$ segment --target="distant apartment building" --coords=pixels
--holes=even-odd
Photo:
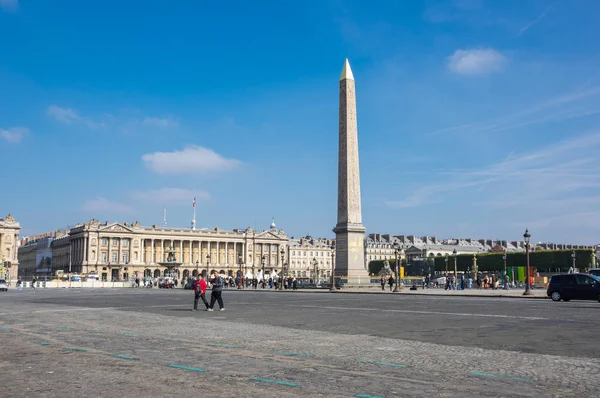
[[[306,277],[324,279],[331,277],[332,255],[334,248],[332,250],[333,240],[325,238],[315,238],[307,236],[302,238],[296,239],[292,237],[288,243],[288,275],[296,277]]]

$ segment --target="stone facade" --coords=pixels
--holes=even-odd
[[[346,60],[340,81],[339,96],[339,139],[338,162],[338,203],[337,224],[333,231],[336,235],[336,260],[335,271],[336,275],[346,278],[351,283],[362,281],[368,281],[364,258],[364,234],[366,230],[362,224],[360,184],[356,108],[355,81],[348,60]]]
[[[296,277],[306,277],[315,279],[315,275],[318,280],[325,280],[331,277],[331,268],[333,257],[332,240],[323,238],[314,238],[308,236],[298,239],[290,238],[288,249],[288,275]]]
[[[157,277],[166,275],[167,267],[158,263],[166,263],[168,250],[172,247],[175,253],[176,263],[182,263],[174,268],[180,279],[186,279],[197,274],[212,270],[222,271],[227,274],[234,274],[241,269],[244,274],[250,272],[256,274],[264,261],[266,271],[273,270],[279,272],[282,268],[281,249],[286,255],[288,238],[284,231],[273,228],[261,232],[250,229],[225,231],[218,228],[210,229],[206,228],[197,230],[172,228],[144,227],[137,223],[100,223],[96,219],[73,227],[65,236],[55,238],[52,247],[52,265],[54,270],[58,269],[68,272],[70,263],[72,273],[97,274],[100,279],[111,280],[120,280],[148,276]]]
[[[19,262],[18,258],[19,238],[20,225],[10,213],[6,218],[0,220],[0,279],[15,280],[19,274]]]

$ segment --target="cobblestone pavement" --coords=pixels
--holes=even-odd
[[[469,299],[480,306],[465,305],[465,299],[406,296],[387,296],[337,295],[278,293],[225,292],[226,312],[190,312],[191,292],[146,290],[65,290],[14,292],[0,295],[0,370],[6,397],[34,396],[60,397],[99,396],[223,396],[278,397],[304,396],[423,397],[435,396],[464,397],[508,396],[531,397],[563,396],[594,397],[600,395],[600,367],[594,334],[586,334],[585,329],[600,330],[589,319],[598,319],[598,303],[554,303],[544,300]],[[472,329],[480,329],[472,344],[453,344],[464,340],[443,340],[437,343],[414,337],[408,339],[390,332],[395,329],[406,330],[406,325],[414,322],[415,312],[432,319],[422,324],[423,335],[432,332],[441,335],[465,334]],[[489,334],[488,319],[503,321],[505,340],[511,341],[515,324],[526,323],[543,343],[530,349],[521,342],[518,328],[515,345],[506,345],[499,334]],[[571,339],[582,339],[592,349],[590,356],[582,355],[560,334],[565,328],[579,330]],[[547,355],[553,345],[567,346],[557,355]],[[547,333],[539,333],[536,324],[546,325]],[[563,324],[552,326],[559,319]]]

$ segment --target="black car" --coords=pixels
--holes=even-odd
[[[573,274],[564,274],[552,276],[550,283],[548,284],[547,295],[554,301],[558,301],[562,300],[567,301],[572,300],[596,300],[600,302],[600,277],[588,274],[578,273]]]

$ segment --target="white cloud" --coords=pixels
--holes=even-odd
[[[143,155],[142,158],[148,168],[159,174],[175,174],[200,173],[229,170],[237,167],[242,163],[238,160],[234,159],[227,159],[210,149],[199,146],[187,146],[183,151],[165,152],[157,152]]]
[[[460,49],[455,51],[452,55],[447,58],[447,64],[449,69],[454,72],[463,75],[469,75],[473,76],[478,75],[486,75],[488,74],[502,71],[508,62],[506,57],[499,52],[493,49],[474,49],[464,50]]]
[[[19,143],[23,137],[25,135],[29,133],[29,129],[22,127],[13,127],[15,128],[4,129],[0,128],[0,137],[9,143]]]
[[[161,188],[161,189],[141,191],[134,191],[129,193],[129,196],[134,200],[138,202],[150,203],[154,204],[163,205],[171,204],[172,205],[179,205],[192,206],[193,199],[195,196],[197,204],[204,202],[210,199],[210,194],[204,191],[178,188]]]
[[[558,3],[558,1],[555,1],[554,3],[550,5],[540,14],[532,21],[528,23],[519,30],[518,36],[520,36],[528,30],[533,26],[538,23],[543,19],[545,18],[549,11],[555,7]]]
[[[68,124],[72,124],[74,122],[82,120],[81,116],[74,110],[70,108],[63,108],[53,105],[48,107],[47,111],[48,115],[52,116],[58,121]]]
[[[67,124],[82,123],[93,129],[104,127],[107,125],[104,121],[96,121],[91,118],[80,115],[76,110],[69,108],[64,108],[54,105],[50,105],[47,110],[47,114],[54,118],[58,121]]]
[[[19,6],[19,1],[17,0],[0,0],[0,8],[6,11],[13,12],[18,10]]]
[[[115,214],[130,214],[134,213],[134,208],[128,205],[121,203],[116,202],[112,202],[102,197],[98,197],[87,201],[83,204],[82,208],[84,211],[92,213]]]
[[[150,117],[146,116],[142,121],[142,124],[149,126],[155,127],[159,127],[163,128],[168,127],[174,127],[178,126],[178,121],[172,118],[166,118]]]
[[[584,117],[594,115],[600,113],[596,103],[597,98],[600,94],[600,86],[577,90],[559,95],[543,101],[531,107],[511,114],[507,114],[484,121],[472,122],[438,130],[425,134],[429,135],[474,133],[481,137],[481,133],[493,133],[510,130],[532,125],[556,122]]]
[[[511,153],[502,161],[477,170],[456,170],[448,172],[428,172],[428,178],[441,181],[416,188],[408,197],[398,200],[392,200],[385,202],[388,206],[396,208],[416,207],[442,201],[453,195],[464,195],[470,203],[493,208],[511,208],[511,213],[517,212],[526,215],[527,219],[551,217],[559,213],[563,215],[574,214],[596,214],[597,199],[600,195],[600,165],[597,161],[597,154],[600,149],[600,132],[592,132],[551,144],[532,152],[521,154]],[[600,225],[600,217],[594,220]]]

